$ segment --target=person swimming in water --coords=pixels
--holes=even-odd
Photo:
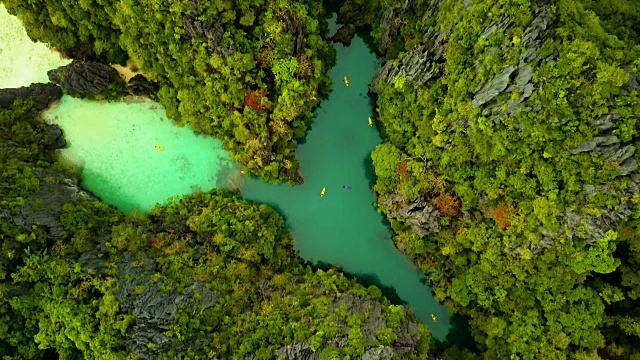
[[[351,187],[347,185],[345,185],[344,184],[343,189],[347,190],[351,190]]]

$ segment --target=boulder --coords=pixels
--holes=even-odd
[[[64,148],[66,147],[66,141],[62,129],[57,125],[53,124],[49,124],[47,127],[47,137],[45,141],[45,144],[48,149],[52,150]]]
[[[347,24],[340,27],[338,30],[331,38],[332,42],[340,43],[345,46],[350,46],[351,42],[355,35],[356,31],[355,25],[351,24]]]
[[[60,86],[66,94],[74,97],[85,98],[115,98],[124,95],[124,82],[117,71],[109,65],[97,62],[87,61],[75,61],[70,64],[47,72],[50,81]]]
[[[59,100],[62,96],[62,90],[57,85],[49,83],[37,83],[24,87],[16,88],[0,89],[0,109],[4,108],[8,108],[13,104],[15,100],[25,100],[30,99],[35,103],[35,108],[39,111],[46,109],[53,103]]]
[[[411,226],[414,233],[421,237],[440,231],[441,227],[440,220],[441,216],[433,201],[429,202],[421,200],[412,200],[405,198],[399,194],[393,194],[389,196],[379,196],[378,203],[382,206],[390,208],[388,212],[388,218],[400,220]]]
[[[365,19],[363,15],[363,8],[359,5],[353,0],[345,0],[342,4],[338,12],[337,17],[337,24],[349,24],[357,26],[361,26],[365,25]]]
[[[156,83],[149,80],[141,74],[137,74],[129,80],[127,84],[129,93],[136,96],[147,96],[151,98],[156,98],[159,90],[159,85]]]

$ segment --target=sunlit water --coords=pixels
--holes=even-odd
[[[52,51],[44,44],[31,41],[20,21],[15,17],[8,14],[3,4],[0,1],[0,88],[11,88],[25,86],[38,82],[48,82],[47,71],[54,68],[68,64],[70,60],[64,59],[57,53]]]
[[[334,82],[334,90],[317,111],[313,126],[304,144],[297,149],[305,184],[297,187],[266,184],[258,179],[249,179],[241,192],[244,198],[270,204],[285,216],[295,238],[295,244],[302,257],[312,262],[338,266],[349,273],[395,291],[400,299],[412,307],[416,315],[429,326],[435,338],[443,340],[449,328],[449,316],[445,309],[434,300],[422,274],[393,246],[390,231],[374,207],[375,197],[370,188],[371,176],[370,152],[382,141],[376,128],[369,127],[367,118],[373,115],[366,89],[379,63],[360,38],[356,38],[348,49],[338,45],[338,64],[329,73]],[[65,96],[60,103],[45,113],[45,118],[63,128],[69,147],[60,151],[62,159],[82,169],[83,186],[105,201],[126,212],[133,210],[148,211],[158,203],[165,204],[169,197],[184,195],[226,185],[222,171],[232,166],[229,156],[223,149],[219,140],[196,135],[189,127],[179,128],[167,119],[163,108],[155,102],[129,99],[125,102],[94,102],[75,99]],[[0,3],[0,87],[16,87],[47,81],[46,71],[69,62],[42,45],[31,42],[15,17],[9,16]],[[347,88],[342,81],[346,74],[351,85]],[[320,191],[325,186],[326,196],[320,199]],[[437,324],[432,321],[432,313],[438,318]],[[342,189],[344,185],[350,186],[351,190]]]
[[[166,118],[165,112],[161,105],[150,101],[102,103],[64,97],[59,105],[44,115],[46,119],[59,125],[63,130],[69,146],[61,151],[62,158],[82,168],[83,186],[99,196],[104,201],[126,212],[135,209],[143,211],[151,210],[157,203],[166,204],[168,198],[200,191],[207,191],[225,183],[219,178],[220,170],[231,165],[231,159],[219,140],[196,135],[190,127],[178,127]]]

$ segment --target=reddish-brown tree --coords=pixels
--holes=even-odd
[[[507,203],[503,203],[498,206],[492,211],[492,217],[496,222],[502,229],[506,229],[510,224],[509,217],[514,211]]]
[[[267,90],[261,89],[256,90],[248,92],[245,98],[244,105],[246,107],[250,107],[260,113],[269,110],[268,105],[262,103],[262,99],[268,95]]]
[[[407,167],[407,163],[403,161],[404,162],[400,162],[397,166],[396,171],[403,179],[408,178],[410,174],[408,169]]]
[[[435,198],[434,200],[439,211],[442,215],[447,216],[453,216],[457,214],[460,210],[461,203],[459,198],[451,194],[445,193]]]

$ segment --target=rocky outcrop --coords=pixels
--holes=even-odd
[[[395,358],[393,350],[390,348],[385,348],[384,346],[380,346],[369,350],[361,357],[361,360],[394,360]]]
[[[417,0],[401,0],[396,3],[395,6],[389,6],[381,17],[379,26],[382,31],[381,41],[379,48],[382,53],[386,53],[391,47],[399,31],[402,21],[400,21],[403,17],[407,17],[416,12],[415,5],[417,5]],[[429,7],[434,8],[438,6],[438,5],[433,4]]]
[[[362,297],[345,294],[329,306],[332,312],[344,308],[349,316],[359,314],[365,320],[359,327],[365,341],[371,345],[376,339],[376,331],[386,328],[386,324],[381,304],[367,296]],[[367,351],[360,359],[381,360],[401,358],[417,346],[421,336],[416,320],[413,316],[407,320],[401,323],[394,331],[397,337],[396,342],[390,347],[378,346]],[[280,348],[275,351],[276,358],[286,360],[320,360],[319,353],[312,351],[308,341],[299,341]],[[325,347],[344,348],[349,344],[349,336],[343,335],[332,339],[326,339]],[[342,334],[348,334],[351,328],[344,319],[339,318],[338,323]],[[258,360],[254,355],[244,356],[244,360]]]
[[[164,281],[152,281],[152,277],[156,272],[156,262],[145,255],[126,252],[117,260],[119,289],[114,293],[120,305],[120,310],[135,316],[137,320],[135,324],[128,328],[126,346],[128,351],[134,354],[141,360],[154,359],[159,355],[172,350],[178,353],[186,350],[186,344],[169,338],[164,334],[170,325],[175,323],[175,316],[180,308],[188,305],[197,303],[204,309],[214,306],[218,296],[214,291],[207,289],[204,283],[195,282],[180,292],[175,289],[166,292]],[[209,340],[204,338],[188,345],[192,349],[197,348],[199,344],[203,346]]]
[[[363,15],[364,10],[361,5],[358,5],[355,0],[344,0],[341,5],[337,15],[337,23],[340,24],[359,26],[363,26],[366,25],[365,17]]]
[[[8,218],[17,226],[21,227],[27,231],[32,231],[33,227],[41,227],[46,230],[47,238],[53,242],[57,241],[65,236],[65,232],[60,220],[63,206],[74,199],[81,198],[92,200],[91,196],[79,188],[76,181],[60,173],[46,169],[32,168],[32,170],[39,180],[41,178],[39,191],[25,199],[24,205],[16,207],[10,211],[4,211],[0,208],[0,218]],[[2,177],[0,177],[0,189],[8,185]]]
[[[116,98],[125,94],[124,89],[124,82],[116,70],[112,67],[103,63],[87,61],[74,61],[71,64],[48,71],[47,75],[52,83],[58,84],[66,94],[74,97],[95,99],[106,98]]]
[[[17,100],[32,100],[37,111],[40,111],[46,109],[53,103],[59,100],[62,96],[62,90],[57,85],[48,83],[46,84],[40,83],[36,83],[25,87],[4,89],[0,89],[0,109],[4,108],[8,108]]]
[[[232,48],[218,46],[224,35],[225,31],[222,25],[211,21],[204,21],[199,18],[203,15],[198,9],[196,0],[190,1],[191,11],[189,14],[183,14],[182,18],[185,29],[185,33],[182,36],[186,39],[206,39],[209,49],[212,53],[220,55],[225,58],[234,53]]]
[[[422,86],[432,79],[436,79],[443,75],[441,67],[444,62],[444,52],[445,38],[446,34],[436,31],[435,28],[430,28],[424,35],[426,40],[425,44],[416,47],[408,52],[402,59],[393,61],[386,62],[378,71],[375,75],[372,81],[372,89],[376,92],[380,91],[379,87],[381,82],[393,86],[394,80],[397,76],[405,76],[407,83],[417,87]]]
[[[356,31],[355,25],[351,24],[347,24],[340,27],[337,31],[331,38],[332,42],[340,43],[345,46],[350,46],[351,42],[355,35]]]
[[[544,7],[534,12],[536,16],[525,31],[521,44],[525,50],[520,56],[518,66],[507,66],[490,80],[476,89],[472,104],[475,108],[487,105],[483,110],[482,114],[497,123],[502,121],[502,119],[513,116],[517,111],[536,111],[540,109],[525,105],[526,100],[532,95],[536,88],[533,82],[533,68],[537,66],[543,61],[549,64],[554,64],[559,54],[552,54],[543,59],[537,54],[545,40],[554,35],[552,28],[555,17],[549,8]],[[514,24],[506,18],[501,18],[488,26],[484,31],[482,36],[486,39],[499,29],[506,29]],[[503,102],[494,101],[500,94],[518,94],[517,99],[509,99]],[[499,49],[490,48],[485,55],[488,56]],[[512,44],[500,51],[508,51]]]
[[[66,147],[66,141],[62,129],[58,125],[54,124],[47,124],[47,136],[45,140],[45,145],[48,150],[62,149]]]
[[[378,198],[378,204],[388,210],[386,215],[391,219],[395,219],[400,220],[411,226],[413,232],[422,237],[440,231],[441,227],[440,220],[441,216],[434,202],[427,202],[423,200],[411,200],[406,198],[399,194],[395,193],[391,195],[383,195]]]
[[[149,80],[141,74],[137,74],[129,80],[127,84],[128,90],[131,95],[138,96],[146,96],[152,99],[157,99],[157,93],[159,90],[159,85]]]

